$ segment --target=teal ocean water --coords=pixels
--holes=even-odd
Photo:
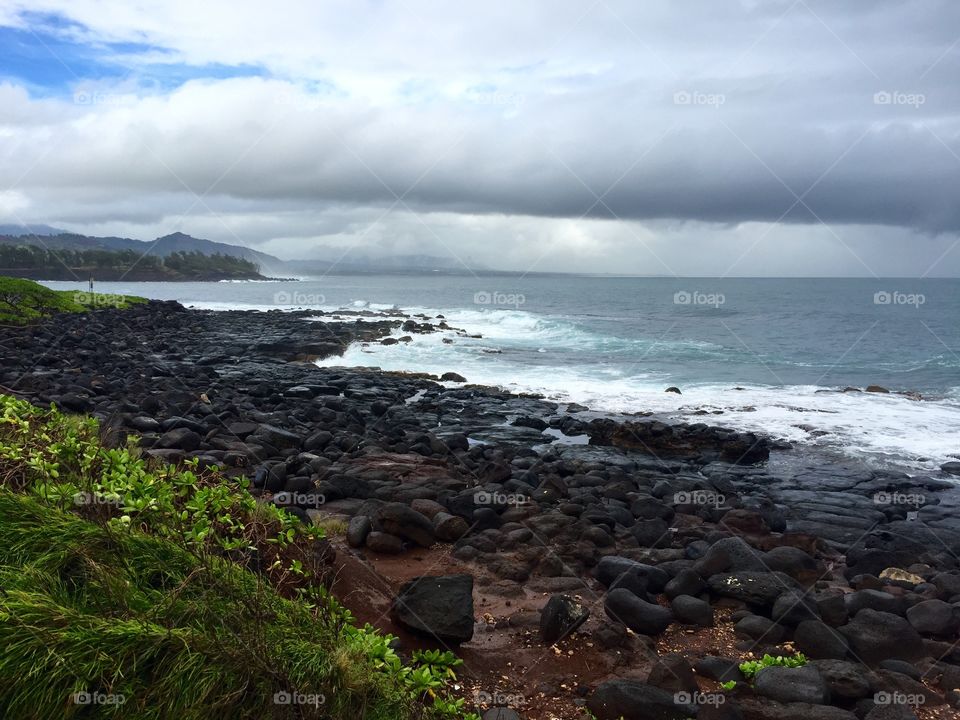
[[[453,331],[419,336],[410,344],[356,346],[325,364],[378,366],[384,369],[460,373],[471,381],[542,393],[555,400],[578,402],[603,411],[650,412],[761,431],[793,441],[838,450],[874,463],[892,463],[930,469],[960,454],[960,279],[688,279],[563,276],[461,276],[429,275],[337,276],[293,282],[177,283],[100,283],[99,291],[138,294],[210,309],[399,310],[438,317],[474,338]],[[839,392],[871,385],[886,387],[890,394]],[[87,289],[70,283],[48,283],[51,287]],[[679,386],[683,395],[663,392],[669,386]]]

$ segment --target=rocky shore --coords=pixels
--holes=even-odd
[[[0,327],[0,391],[99,418],[111,443],[136,437],[147,454],[174,464],[190,458],[251,478],[259,497],[330,528],[338,558],[334,590],[359,618],[399,635],[402,648],[451,647],[464,658],[462,695],[487,718],[601,718],[792,720],[880,720],[960,717],[960,489],[951,475],[916,476],[840,461],[754,435],[701,424],[668,424],[649,417],[611,417],[583,408],[471,385],[454,371],[442,378],[314,365],[313,360],[342,354],[351,343],[414,342],[442,320],[393,314],[341,314],[195,311],[166,301],[60,317],[25,328]],[[767,654],[808,658],[801,667],[770,666],[748,680],[737,666]]]

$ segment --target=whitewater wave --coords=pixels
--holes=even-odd
[[[406,370],[437,374],[453,370],[467,377],[469,382],[496,386],[516,392],[535,392],[557,402],[577,402],[599,411],[614,413],[650,412],[672,419],[713,424],[759,432],[796,443],[839,451],[873,464],[931,471],[960,452],[960,388],[953,388],[945,397],[933,400],[917,400],[895,394],[842,392],[815,385],[772,386],[754,383],[686,383],[680,395],[664,392],[665,387],[676,384],[670,373],[644,367],[642,353],[632,365],[619,360],[575,361],[569,350],[602,349],[610,345],[677,354],[687,350],[705,358],[726,350],[710,343],[688,340],[659,343],[603,337],[567,321],[519,311],[438,311],[428,308],[406,308],[407,313],[442,314],[449,325],[483,337],[464,337],[454,330],[416,336],[413,342],[350,348],[343,356],[318,362],[328,366],[374,366],[389,370]]]

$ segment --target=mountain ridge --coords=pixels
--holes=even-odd
[[[244,259],[256,263],[263,274],[275,276],[305,276],[340,272],[365,274],[378,272],[399,273],[420,271],[459,273],[490,270],[483,266],[467,266],[458,259],[419,254],[388,255],[373,257],[361,251],[348,251],[335,260],[319,258],[303,258],[286,261],[269,254],[244,246],[198,238],[182,232],[175,232],[150,240],[142,240],[113,236],[91,236],[70,232],[43,224],[24,225],[0,224],[0,244],[15,245],[25,244],[46,249],[94,250],[98,249],[114,251],[131,250],[146,256],[166,257],[175,252],[200,252],[207,255],[220,254]]]

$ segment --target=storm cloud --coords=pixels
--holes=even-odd
[[[13,1],[0,8],[0,23],[15,42],[0,60],[0,218],[144,237],[180,230],[228,242],[243,242],[286,257],[305,257],[360,244],[385,252],[433,251],[499,268],[683,274],[958,274],[960,265],[954,246],[960,226],[960,6],[947,0],[767,1],[444,3],[423,1],[234,3],[134,2],[106,11],[102,2]],[[34,77],[19,59],[30,50],[62,70]]]

